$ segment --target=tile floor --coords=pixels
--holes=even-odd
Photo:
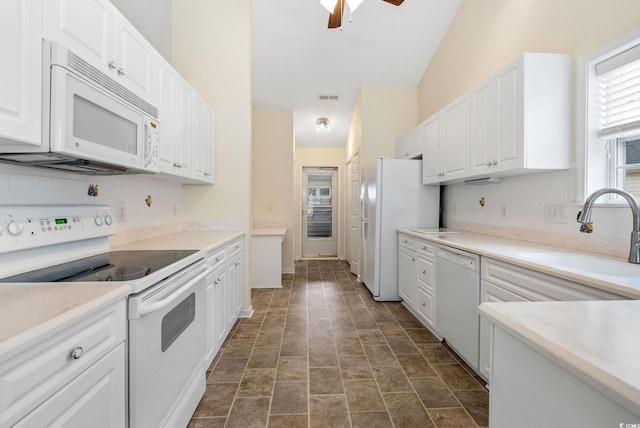
[[[483,427],[488,425],[488,395],[483,382],[459,361],[401,304],[375,302],[366,287],[358,283],[345,262],[334,260],[297,262],[295,275],[285,275],[282,289],[261,289],[252,291],[253,317],[238,322],[208,371],[207,388],[188,428],[223,427],[288,427],[364,427],[368,428],[389,427]]]

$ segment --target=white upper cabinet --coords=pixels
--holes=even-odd
[[[3,61],[0,71],[0,144],[20,142],[30,145],[41,146],[42,89],[42,0],[1,0],[0,5],[0,50]]]
[[[565,169],[570,167],[571,81],[571,56],[565,54],[525,53],[516,60],[499,70],[494,75],[471,90],[471,175],[494,175],[499,176],[553,169]]]
[[[214,155],[215,151],[214,112],[208,105],[191,87],[165,59],[157,54],[156,61],[157,106],[159,110],[159,118],[161,129],[159,135],[159,163],[160,171],[184,183],[205,183],[212,184],[214,180]]]
[[[423,145],[422,153],[423,165],[423,185],[464,178],[469,175],[468,151],[469,139],[469,100],[468,93],[455,100],[422,124],[424,135],[422,139]]]
[[[493,89],[492,78],[488,78],[470,91],[470,175],[481,174],[491,169],[494,158],[493,131]]]
[[[427,132],[422,136],[423,184],[458,182],[466,178],[488,176],[506,176],[546,170],[565,169],[570,167],[571,83],[571,56],[566,54],[525,53],[514,61],[501,69],[421,124],[416,129],[425,128]]]
[[[45,39],[60,42],[73,52],[102,72],[108,75],[144,100],[153,104],[153,69],[155,50],[146,40],[120,13],[108,0],[45,0],[44,6],[43,35]]]
[[[396,146],[395,150],[396,158],[403,159],[414,159],[420,157],[422,153],[422,146],[419,137],[419,128],[415,128],[396,140]]]

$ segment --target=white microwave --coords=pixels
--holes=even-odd
[[[0,161],[52,168],[95,175],[105,175],[159,172],[158,163],[158,135],[159,131],[158,110],[153,106],[58,43],[44,40],[43,83],[43,134],[42,145],[33,147],[7,146],[0,148]]]

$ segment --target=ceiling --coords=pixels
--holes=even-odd
[[[406,0],[399,8],[380,0],[365,0],[353,14],[353,21],[349,24],[346,10],[342,32],[338,29],[327,29],[328,11],[316,0],[252,0],[252,93],[254,106],[258,109],[288,109],[294,112],[296,146],[327,147],[341,147],[345,144],[359,89],[363,84],[380,85],[417,85],[451,22],[462,0]],[[330,132],[316,131],[316,120],[321,117],[330,119]],[[338,100],[319,100],[320,95],[338,95]]]

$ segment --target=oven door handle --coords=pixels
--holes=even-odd
[[[190,281],[168,296],[158,301],[147,303],[143,302],[138,308],[138,317],[144,316],[162,309],[170,305],[182,294],[194,285],[215,271],[212,267],[205,265],[205,270],[192,279]]]

